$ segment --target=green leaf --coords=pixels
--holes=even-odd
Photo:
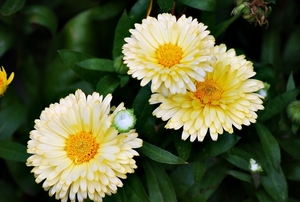
[[[27,112],[24,106],[18,103],[13,103],[9,105],[8,105],[3,109],[0,112],[0,140],[6,140],[10,138],[13,134],[20,126],[24,121],[25,121]]]
[[[26,153],[26,147],[23,145],[19,143],[11,141],[0,141],[0,157],[4,159],[21,162],[26,162],[27,159],[30,155]]]
[[[195,182],[199,182],[202,178],[204,174],[205,170],[206,162],[204,161],[197,161],[195,162],[194,163],[193,170],[194,178]]]
[[[255,194],[259,201],[262,202],[266,201],[267,202],[273,202],[273,200],[263,189],[259,189],[259,190],[255,192]]]
[[[105,96],[110,93],[113,93],[115,89],[119,86],[120,82],[116,75],[108,75],[110,74],[103,76],[99,81],[96,88],[96,91],[102,95]]]
[[[105,199],[104,197],[103,202],[129,202],[126,197],[126,195],[124,189],[125,188],[119,188],[117,192],[118,193],[113,194],[109,196],[110,195],[105,196]]]
[[[143,186],[136,174],[130,174],[124,183],[124,187],[123,188],[125,192],[126,198],[128,202],[138,201],[139,202],[150,202],[148,197]]]
[[[54,35],[57,29],[57,20],[56,16],[53,12],[53,11],[48,8],[44,6],[38,6],[37,5],[33,6],[27,7],[25,11],[24,11],[26,16],[26,20],[28,24],[26,28],[29,30],[33,29],[32,28],[32,24],[37,24],[44,27],[48,29],[52,35]]]
[[[216,156],[223,153],[228,150],[236,144],[240,138],[234,134],[231,134],[225,133],[221,135],[220,134],[217,141],[210,141],[202,147],[198,149],[200,149],[199,154],[197,158],[198,159],[201,161],[205,161],[205,160]]]
[[[181,3],[186,5],[200,10],[209,11],[214,11],[216,9],[217,1],[215,0],[207,0],[203,1],[195,0],[179,0],[180,3],[181,1]]]
[[[235,178],[245,182],[252,183],[252,179],[250,175],[243,172],[238,171],[234,170],[231,170],[227,171],[227,174],[233,176]]]
[[[122,47],[125,42],[125,40],[124,42],[125,37],[129,37],[130,35],[129,29],[132,28],[133,24],[134,24],[133,19],[129,17],[125,11],[124,11],[118,22],[115,32],[113,48],[113,57],[114,59],[118,57],[122,54]]]
[[[82,53],[70,50],[59,50],[58,52],[60,56],[66,65],[73,70],[84,80],[95,85],[98,83],[100,76],[101,75],[99,71],[97,71],[85,69],[76,65],[76,63],[81,61],[93,58],[94,57],[87,54]]]
[[[221,34],[225,32],[228,27],[236,20],[240,17],[239,15],[235,15],[233,16],[229,19],[225,21],[224,21],[216,26],[211,30],[212,34],[215,38],[218,38]]]
[[[173,0],[157,0],[157,3],[161,10],[161,12],[168,12],[172,9],[174,2]]]
[[[1,23],[0,24],[0,45],[0,57],[16,43],[16,35],[9,27],[5,26]]]
[[[146,17],[146,13],[148,9],[150,2],[150,0],[137,0],[135,4],[132,7],[129,13],[129,16],[132,20],[133,18],[135,23],[136,22],[140,21]]]
[[[175,202],[177,201],[173,186],[168,176],[165,171],[159,164],[152,161],[146,160],[145,159],[142,163],[145,171],[146,175],[145,174],[148,189],[149,197],[150,201],[157,202],[168,202],[170,201]]]
[[[249,161],[251,157],[252,156],[245,151],[239,148],[234,147],[227,152],[223,154],[222,153],[222,157],[226,159],[229,162],[237,167],[247,171],[249,171]]]
[[[289,76],[287,84],[286,91],[289,91],[295,89],[296,85],[295,87],[294,77],[293,79],[293,73],[291,72]]]
[[[282,163],[282,168],[284,172],[285,176],[288,180],[299,181],[300,181],[300,161],[298,160],[291,160],[293,161],[288,161],[283,164]]]
[[[263,122],[271,118],[278,113],[284,110],[285,110],[286,106],[292,101],[296,99],[296,98],[299,94],[300,91],[299,88],[295,88],[295,89],[288,91],[280,95],[269,101],[266,105],[264,110],[259,113],[258,117],[258,121]]]
[[[281,159],[280,148],[277,141],[274,137],[266,127],[260,123],[256,123],[255,126],[257,133],[261,141],[262,147],[269,163],[277,170],[279,170]]]
[[[195,178],[192,171],[194,162],[187,165],[183,165],[177,166],[175,170],[170,174],[170,178],[174,186],[175,192],[177,195],[178,201],[186,201],[197,202],[208,201],[209,198],[214,192],[222,182],[226,175],[226,171],[228,170],[228,166],[227,162],[223,161],[217,161],[211,166],[206,170],[203,176],[199,182],[194,181]]]
[[[108,59],[94,58],[90,58],[92,59],[88,59],[75,63],[79,66],[86,69],[99,71],[108,72],[114,72],[113,61]]]
[[[4,4],[2,5],[1,10],[0,9],[1,14],[5,16],[10,15],[17,12],[17,11],[21,10],[24,5],[26,1],[24,0],[6,0]]]
[[[188,141],[183,141],[183,140],[179,138],[175,138],[174,141],[175,146],[180,158],[184,159],[182,160],[187,160],[190,154],[192,146],[192,143]]]
[[[38,193],[41,189],[42,187],[35,182],[35,180],[34,175],[29,171],[33,168],[32,167],[28,167],[22,162],[10,161],[6,161],[5,163],[9,171],[11,176],[13,177],[14,181],[18,186],[21,191],[22,189],[22,192],[27,194],[30,195],[34,195]]]
[[[261,181],[262,185],[270,196],[272,197],[274,201],[279,202],[286,201],[288,197],[288,192],[287,183],[283,172],[282,171],[281,167],[278,172],[274,169],[269,170],[266,176],[261,175]]]
[[[165,150],[161,149],[161,148],[151,144],[144,141],[143,144],[143,145],[139,150],[148,157],[153,160],[161,163],[172,164],[185,164],[186,162],[182,159]]]
[[[139,131],[143,131],[143,129],[149,117],[153,117],[152,113],[153,109],[153,106],[149,105],[149,101],[148,101],[152,93],[149,86],[148,85],[146,86],[141,88],[133,102],[133,106],[132,106],[135,112],[136,118],[137,118],[136,129]],[[151,131],[155,130],[154,129],[154,125],[153,128]]]
[[[299,150],[300,146],[300,140],[298,139],[282,139],[278,140],[278,141],[280,145],[287,153],[296,158],[300,158],[300,154]]]

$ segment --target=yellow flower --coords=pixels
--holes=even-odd
[[[128,73],[134,78],[141,80],[141,86],[144,86],[151,81],[151,88],[152,92],[161,91],[166,95],[169,93],[185,93],[187,88],[192,91],[196,90],[193,80],[203,81],[205,74],[213,69],[205,63],[213,58],[209,50],[214,46],[215,40],[213,36],[209,35],[209,31],[206,30],[207,26],[190,17],[182,16],[176,21],[176,17],[170,14],[159,14],[157,18],[149,17],[143,20],[141,24],[135,24],[135,29],[130,29],[131,37],[124,38],[126,42],[123,47],[124,62],[129,68]]]
[[[137,168],[136,163],[133,157],[139,155],[134,149],[142,146],[142,140],[136,137],[139,135],[133,129],[126,133],[119,134],[115,128],[111,127],[112,121],[116,113],[125,108],[122,102],[110,115],[110,104],[112,97],[109,93],[104,99],[97,92],[87,96],[80,90],[76,90],[75,95],[71,94],[63,99],[58,103],[52,104],[42,112],[39,119],[35,120],[35,129],[30,132],[30,139],[28,142],[27,152],[33,154],[27,160],[27,166],[33,166],[32,172],[34,173],[37,183],[43,182],[43,188],[48,191],[50,196],[55,194],[55,198],[65,202],[69,199],[73,202],[77,200],[83,202],[87,197],[94,201],[102,201],[102,198],[116,192],[118,187],[122,187],[123,183],[120,179],[125,179],[127,173],[133,173],[135,168]]]
[[[226,45],[222,45],[213,47],[213,52],[215,56],[216,60],[211,64],[215,71],[207,74],[204,81],[195,82],[196,90],[187,92],[186,94],[176,94],[166,97],[159,93],[153,94],[149,100],[150,104],[161,104],[152,112],[155,116],[167,122],[166,128],[172,128],[176,130],[183,127],[182,137],[183,141],[190,137],[190,141],[197,139],[202,142],[209,129],[210,136],[213,140],[217,140],[219,134],[223,134],[224,129],[229,133],[233,133],[233,126],[239,129],[244,125],[248,125],[255,122],[257,117],[256,111],[264,109],[263,105],[262,96],[255,92],[264,87],[263,82],[250,78],[256,74],[250,61],[245,60],[243,55],[237,56],[233,49],[226,51]]]
[[[2,96],[5,92],[9,84],[10,84],[14,77],[14,72],[11,73],[8,79],[7,80],[7,75],[5,70],[2,66],[0,72],[0,96]]]

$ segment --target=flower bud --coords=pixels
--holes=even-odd
[[[116,113],[116,114],[113,120],[112,126],[116,128],[120,133],[124,133],[128,132],[132,129],[134,128],[136,122],[136,118],[133,112],[133,109],[125,109]]]
[[[294,123],[300,125],[300,101],[298,100],[294,100],[296,101],[292,101],[287,107],[287,115],[290,120]]]

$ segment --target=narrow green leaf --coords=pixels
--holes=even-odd
[[[261,175],[261,181],[262,185],[265,189],[268,194],[272,197],[274,201],[279,202],[286,201],[288,197],[288,192],[287,183],[283,172],[282,171],[281,167],[277,172],[275,169],[270,169],[267,174],[267,176],[265,176]]]
[[[241,150],[243,149],[235,148],[234,148],[230,151],[225,153],[221,156],[224,158],[229,162],[234,165],[244,170],[249,171],[249,161],[251,157],[250,155],[244,155],[242,154],[246,151]]]
[[[0,140],[6,140],[10,138],[13,134],[20,126],[24,121],[25,121],[27,112],[24,106],[18,103],[11,103],[13,104],[9,105],[0,111]]]
[[[170,174],[170,178],[174,186],[175,192],[177,196],[178,201],[185,201],[198,202],[207,201],[210,197],[217,189],[225,177],[228,169],[228,163],[225,161],[218,161],[208,168],[199,182],[195,182],[193,172],[191,172],[195,163],[191,163],[187,165],[181,165],[177,166],[175,170]]]
[[[13,161],[5,161],[5,165],[7,166],[8,170],[14,181],[18,186],[22,193],[25,193],[29,195],[34,195],[38,193],[41,189],[40,185],[35,182],[35,180],[34,175],[29,171],[33,168],[31,167],[27,167],[25,163],[21,162]]]
[[[180,158],[181,158],[186,161],[188,158],[190,154],[192,146],[192,143],[189,141],[184,141],[180,138],[175,138],[174,141],[175,146]]]
[[[124,183],[124,190],[126,197],[127,201],[130,202],[136,201],[141,202],[150,202],[143,185],[139,179],[136,174],[130,174]]]
[[[235,15],[233,16],[229,19],[225,21],[224,21],[216,26],[211,30],[213,36],[217,38],[223,33],[224,33],[229,26],[236,20],[240,17],[239,15]]]
[[[195,182],[199,182],[202,178],[204,174],[205,170],[206,162],[204,161],[197,161],[192,165],[194,165],[193,168],[194,178]]]
[[[255,194],[257,198],[260,202],[271,202],[275,201],[262,189],[259,189],[259,190],[255,192]]]
[[[296,85],[295,87],[295,84],[293,76],[293,72],[291,72],[289,76],[287,84],[286,91],[289,91],[295,89]]]
[[[285,176],[288,180],[299,181],[300,181],[300,160],[291,160],[293,161],[288,161],[283,164],[282,163],[282,168],[284,172]]]
[[[148,9],[149,3],[150,5],[150,0],[137,0],[135,4],[132,7],[129,13],[130,18],[134,19],[134,22],[136,22],[140,21],[146,17],[146,13]]]
[[[161,148],[151,144],[144,141],[143,144],[143,148],[142,146],[139,150],[148,157],[153,160],[161,163],[172,164],[185,164],[186,162],[182,159],[165,150],[161,149]]]
[[[152,161],[146,160],[145,159],[142,163],[146,174],[145,176],[146,178],[149,196],[150,201],[157,202],[168,202],[170,201],[175,202],[177,201],[173,186],[168,176],[163,168],[157,163]]]
[[[103,202],[129,202],[126,197],[126,195],[124,189],[125,188],[119,188],[117,192],[118,193],[113,194],[109,196],[110,195],[105,196],[105,199],[104,197]]]
[[[0,45],[0,57],[8,50],[17,42],[16,38],[16,34],[8,27],[2,24],[0,24]]]
[[[120,87],[122,87],[126,85],[129,81],[130,80],[130,76],[128,75],[119,75],[120,81]]]
[[[157,0],[157,3],[160,8],[162,12],[168,12],[172,9],[174,2],[173,0]]]
[[[42,6],[36,6],[38,5],[27,7],[25,11],[24,12],[26,16],[26,20],[28,23],[27,28],[30,32],[32,28],[32,24],[37,24],[44,27],[48,29],[52,35],[54,35],[57,29],[57,20],[56,16],[53,12],[53,11],[48,8],[49,7]]]
[[[199,159],[201,161],[205,161],[205,160],[216,156],[223,153],[228,150],[236,144],[240,138],[234,134],[231,134],[225,133],[219,136],[217,141],[210,141],[201,148],[200,147],[199,156],[196,158]]]
[[[6,15],[4,16],[10,15],[17,12],[17,11],[21,10],[24,5],[26,1],[27,0],[6,0],[4,4],[2,6],[0,11],[2,15]]]
[[[195,0],[179,0],[180,3],[181,1],[181,3],[186,5],[200,10],[209,11],[214,11],[216,9],[217,1],[215,0],[207,0],[203,1]]]
[[[300,90],[299,88],[295,88],[295,89],[288,91],[280,95],[269,101],[266,105],[264,110],[260,112],[258,117],[258,121],[263,122],[271,118],[278,113],[284,110],[285,110],[286,106],[292,101],[296,99],[296,98],[299,94]]]
[[[98,82],[101,75],[103,76],[103,74],[100,73],[102,72],[91,70],[85,69],[75,64],[78,62],[89,59],[94,58],[94,57],[87,54],[81,53],[76,51],[68,50],[64,49],[66,50],[58,50],[58,52],[61,58],[67,66],[73,70],[76,73],[84,80],[94,85],[96,85]]]
[[[29,156],[30,155],[26,153],[26,147],[23,145],[19,143],[10,141],[0,141],[0,157],[4,159],[21,162],[26,162],[26,161]]]
[[[129,17],[125,11],[124,11],[118,22],[115,32],[113,48],[113,57],[114,59],[118,57],[122,54],[122,47],[124,43],[125,43],[124,38],[130,36],[130,34],[129,29],[132,28],[133,24],[134,24],[133,20]]]
[[[280,145],[287,153],[296,158],[300,158],[300,154],[299,150],[300,146],[300,140],[298,139],[282,139],[278,140],[278,141]]]
[[[235,178],[245,182],[252,183],[252,179],[250,175],[243,172],[238,171],[234,170],[231,170],[227,171],[227,174],[233,176]]]
[[[142,131],[143,131],[145,124],[149,117],[152,117],[153,106],[149,105],[149,101],[148,101],[152,93],[149,86],[148,85],[146,86],[141,88],[133,102],[133,106],[132,106],[135,112],[137,120],[136,127],[137,130]],[[154,129],[154,125],[152,130],[153,131]]]
[[[75,64],[81,67],[86,69],[99,71],[108,72],[114,72],[113,61],[108,59],[96,58],[90,58],[92,59],[88,59],[75,63]]]
[[[115,89],[119,86],[120,82],[118,78],[114,75],[106,75],[100,79],[97,85],[96,90],[100,94],[105,96],[110,93],[113,93]]]
[[[256,123],[255,126],[257,133],[261,141],[262,147],[269,163],[277,170],[279,170],[281,159],[280,148],[277,141],[274,137],[266,127],[260,123]]]

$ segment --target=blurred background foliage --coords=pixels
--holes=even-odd
[[[124,43],[124,37],[130,36],[129,29],[146,17],[150,0],[32,0],[0,0],[0,65],[5,67],[7,73],[15,72],[15,77],[4,96],[0,98],[0,188],[0,202],[23,201],[55,201],[54,197],[49,197],[40,184],[36,184],[30,170],[25,164],[27,158],[26,145],[34,123],[44,108],[79,88],[88,93],[96,91],[102,94],[112,93],[116,103],[125,102],[125,107],[134,109],[137,117],[137,130],[140,136],[145,142],[143,147],[139,149],[140,157],[136,158],[139,168],[124,181],[124,186],[115,195],[105,197],[104,201],[143,201],[164,202],[241,201],[287,201],[291,202],[300,201],[299,189],[300,185],[300,149],[299,126],[288,119],[286,112],[287,105],[298,97],[300,91],[299,84],[300,56],[300,1],[294,0],[271,0],[265,5],[273,10],[267,18],[268,22],[261,26],[254,22],[250,23],[240,15],[231,15],[237,3],[233,0],[154,0],[150,15],[156,17],[158,13],[171,12],[178,16],[185,14],[193,17],[204,23],[216,38],[216,44],[224,43],[230,48],[235,48],[238,54],[245,54],[247,59],[253,61],[256,73],[256,78],[268,83],[270,87],[264,104],[266,110],[259,112],[258,122],[231,135],[223,133],[215,143],[207,136],[204,141],[191,143],[180,139],[181,131],[167,130],[163,128],[164,122],[157,120],[152,116],[153,106],[149,106],[148,102],[151,92],[148,86],[141,88],[138,82],[126,74],[126,68],[123,64],[121,48]],[[251,173],[249,169],[250,157],[261,164],[264,171],[260,173]]]

